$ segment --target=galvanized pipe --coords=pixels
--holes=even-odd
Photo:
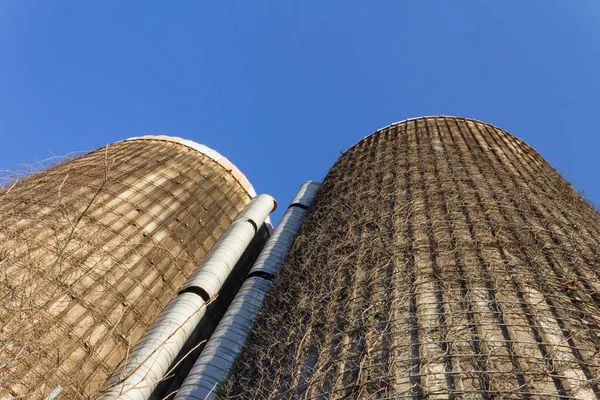
[[[133,349],[121,368],[110,378],[101,399],[146,400],[167,372],[173,361],[206,312],[206,306],[216,295],[227,277],[240,258],[258,230],[276,206],[275,200],[270,195],[259,195],[252,200],[233,222],[182,288],[179,295],[172,300],[145,333]]]
[[[211,337],[176,395],[175,400],[192,399],[199,400],[212,399],[216,397],[216,387],[226,379],[233,364],[246,341],[255,319],[272,284],[271,280],[276,276],[292,245],[310,205],[316,196],[320,183],[306,182],[301,187],[270,238],[261,252],[249,275]]]

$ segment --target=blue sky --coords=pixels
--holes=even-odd
[[[600,203],[599,160],[600,135],[598,126],[600,85],[600,4],[597,0],[345,1],[159,1],[44,1],[0,0],[0,169],[16,170],[19,165],[75,151],[90,150],[124,138],[154,133],[179,136],[205,144],[224,154],[245,173],[259,192],[272,194],[285,206],[303,180],[321,180],[340,153],[366,135],[392,122],[422,115],[461,115],[497,125],[531,144],[598,207]],[[274,214],[277,220],[285,207]]]

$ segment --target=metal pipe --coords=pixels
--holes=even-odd
[[[191,399],[202,400],[216,398],[216,387],[226,379],[232,366],[242,349],[245,343],[266,295],[272,284],[271,280],[277,275],[296,237],[311,204],[316,196],[320,184],[309,181],[302,185],[270,238],[261,252],[249,275],[211,337],[176,395],[175,400]]]
[[[121,367],[108,381],[101,399],[146,400],[167,372],[173,361],[205,313],[207,304],[216,296],[223,283],[267,217],[276,207],[276,201],[269,195],[259,195],[252,200],[233,222],[181,289],[179,295],[172,300],[143,335]]]

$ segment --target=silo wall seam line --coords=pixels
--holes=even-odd
[[[463,373],[468,372],[469,368],[476,369],[477,361],[472,353],[480,353],[478,343],[473,340],[476,334],[476,325],[484,325],[475,321],[475,315],[471,307],[473,300],[469,298],[469,290],[476,289],[475,285],[470,285],[465,275],[464,266],[457,251],[453,251],[458,247],[456,236],[451,223],[452,218],[447,207],[447,200],[444,195],[444,182],[442,175],[448,179],[450,173],[447,162],[440,165],[436,155],[430,163],[433,169],[435,191],[430,186],[428,196],[431,202],[430,216],[437,221],[443,221],[444,229],[439,229],[431,233],[431,238],[438,245],[436,249],[437,278],[443,282],[443,288],[444,326],[445,334],[439,339],[446,344],[440,344],[447,354],[450,369],[457,378],[453,384],[452,393],[456,394],[468,391],[469,383],[466,388],[460,377]],[[429,150],[434,154],[434,144],[430,134],[429,125],[425,124],[426,132],[429,143]],[[476,391],[480,389],[473,385]],[[438,308],[441,308],[438,299]],[[466,348],[471,348],[470,353]],[[439,245],[445,243],[445,247]],[[439,140],[436,144],[440,146]],[[460,329],[465,327],[470,329]]]
[[[410,391],[416,399],[423,399],[423,389],[421,376],[419,374],[421,370],[421,359],[420,342],[422,333],[419,324],[419,319],[417,305],[417,297],[415,285],[416,281],[416,265],[414,227],[414,222],[411,218],[407,218],[403,235],[409,247],[409,256],[406,265],[406,273],[409,280],[408,284],[409,300],[409,316],[408,316],[410,336],[410,351],[412,362],[411,368],[409,372],[411,387]],[[413,194],[414,190],[411,184],[410,173],[410,167],[411,163],[407,150],[403,151],[403,160],[406,167],[404,170],[404,179],[407,201],[410,205],[414,200]],[[408,149],[410,144],[408,138],[408,120],[405,124],[405,130],[403,148]]]
[[[270,195],[259,195],[252,200],[233,222],[181,289],[178,296],[171,301],[143,335],[121,367],[108,381],[103,391],[102,399],[144,400],[148,398],[154,388],[164,376],[186,341],[205,313],[208,302],[197,293],[204,291],[210,299],[214,299],[223,283],[257,232],[256,227],[261,225],[277,205]]]
[[[309,181],[302,185],[276,228],[255,262],[242,286],[177,393],[175,400],[188,399],[214,399],[216,395],[216,389],[227,377],[230,370],[242,349],[245,343],[266,295],[272,285],[271,280],[276,276],[292,245],[310,205],[318,192],[319,184]]]
[[[444,296],[445,284],[441,277],[441,271],[433,226],[437,202],[435,200],[432,179],[427,179],[426,175],[435,176],[431,160],[427,159],[428,152],[422,142],[418,133],[415,138],[416,150],[418,157],[418,167],[419,179],[423,197],[425,224],[421,224],[422,230],[421,235],[425,235],[428,245],[428,275],[418,274],[422,284],[428,291],[421,300],[421,306],[433,314],[429,316],[426,311],[421,313],[421,319],[429,321],[429,327],[437,325],[436,329],[439,333],[439,339],[448,338],[447,313]],[[447,341],[441,340],[439,345],[422,345],[424,350],[429,353],[426,358],[431,359],[435,369],[435,374],[432,379],[435,383],[429,381],[428,390],[434,390],[443,386],[445,380],[446,390],[450,393],[455,393],[456,385],[452,371],[452,361],[449,353],[450,345]],[[426,133],[428,133],[428,122],[424,120]],[[434,338],[435,333],[430,332],[430,339]],[[431,145],[432,141],[426,141]]]

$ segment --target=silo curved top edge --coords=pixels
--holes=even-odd
[[[126,139],[124,141],[139,140],[154,140],[174,142],[195,150],[204,155],[212,159],[226,169],[239,183],[252,199],[257,195],[252,185],[244,174],[232,163],[225,157],[215,150],[212,149],[205,145],[189,140],[174,136],[160,135],[144,135],[146,136],[134,137]]]
[[[346,152],[350,150],[357,145],[366,139],[390,127],[394,126],[411,121],[436,118],[443,119],[453,119],[457,120],[470,121],[483,124],[491,127],[508,134],[514,136],[508,132],[492,124],[472,118],[460,117],[461,116],[439,115],[428,115],[424,116],[409,118],[395,122],[380,128],[376,130],[350,146]]]

